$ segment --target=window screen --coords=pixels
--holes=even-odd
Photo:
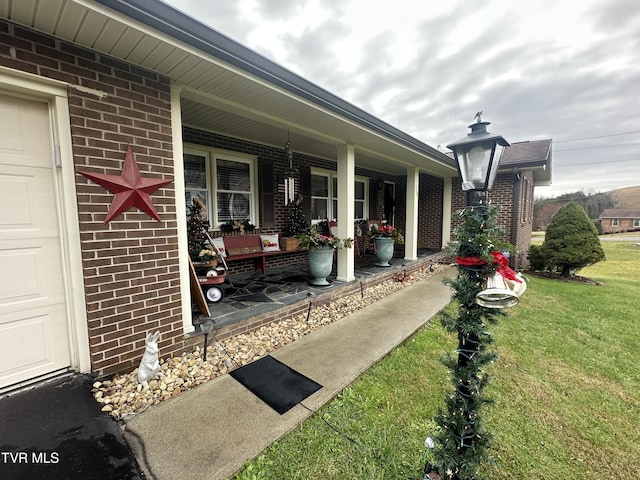
[[[250,163],[234,161],[225,159],[216,159],[216,185],[217,221],[223,223],[229,220],[236,220],[241,221],[250,219],[251,215],[251,188]]]
[[[328,218],[329,186],[329,177],[325,175],[311,174],[311,220],[323,220]]]

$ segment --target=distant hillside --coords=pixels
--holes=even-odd
[[[615,200],[616,204],[615,208],[624,209],[640,209],[640,186],[633,187],[629,187],[620,189],[610,192]]]
[[[640,209],[640,186],[629,187],[606,192],[586,195],[584,192],[576,192],[559,196],[555,198],[539,200],[534,201],[534,207],[533,230],[544,230],[557,210],[571,201],[575,201],[581,205],[591,219],[597,219],[604,209],[610,208],[627,209]]]

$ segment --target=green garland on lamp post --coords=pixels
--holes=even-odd
[[[458,338],[457,357],[448,353],[441,361],[451,372],[454,391],[445,395],[445,406],[439,408],[434,419],[439,428],[436,434],[433,452],[434,465],[425,465],[425,479],[429,471],[438,472],[441,478],[456,480],[481,480],[477,470],[482,465],[492,461],[488,451],[492,436],[485,429],[481,410],[484,405],[491,402],[483,393],[490,380],[483,368],[497,359],[496,353],[488,349],[494,340],[488,329],[488,324],[495,324],[500,316],[506,315],[499,309],[482,307],[476,303],[476,296],[483,288],[488,277],[496,273],[492,251],[505,249],[508,244],[498,242],[497,236],[503,232],[497,224],[497,207],[480,205],[467,207],[457,214],[463,223],[456,229],[456,243],[452,246],[458,259],[477,258],[487,263],[480,265],[462,265],[458,262],[458,271],[456,279],[448,281],[452,288],[458,305],[457,315],[442,313],[441,323],[448,332],[456,333]]]
[[[438,409],[434,420],[439,428],[434,439],[426,438],[427,458],[433,458],[434,462],[426,461],[423,478],[458,480],[482,480],[477,468],[491,461],[488,451],[492,436],[484,429],[481,407],[490,402],[483,392],[490,380],[483,368],[498,357],[488,347],[494,342],[487,325],[496,323],[502,308],[515,305],[527,286],[508,266],[508,260],[501,252],[508,249],[504,243],[499,246],[497,238],[503,232],[497,223],[497,208],[487,205],[488,193],[497,177],[503,149],[511,145],[501,136],[487,131],[488,122],[483,122],[481,118],[483,111],[478,111],[475,116],[476,123],[469,125],[471,132],[461,139],[448,145],[456,161],[461,180],[461,189],[467,193],[467,207],[457,214],[462,222],[455,232],[456,240],[454,252],[458,266],[457,279],[449,281],[458,307],[457,315],[443,314],[440,321],[447,331],[458,334],[457,358],[450,354],[441,360],[451,373],[454,391],[445,397],[445,406]],[[521,288],[506,284],[507,280],[522,284]]]

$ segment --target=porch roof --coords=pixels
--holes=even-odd
[[[501,160],[500,169],[523,169],[533,170],[535,186],[546,186],[551,184],[552,160],[552,140],[549,139],[531,141],[515,142],[505,149]]]
[[[618,218],[640,218],[640,209],[605,209],[597,219]]]
[[[185,125],[281,148],[290,134],[294,151],[333,160],[337,157],[336,146],[348,143],[356,146],[356,165],[394,175],[404,175],[407,167],[417,167],[422,171],[441,177],[457,176],[455,165],[447,155],[358,108],[181,12],[159,1],[141,0],[22,0],[18,2],[0,2],[0,15],[7,19],[87,48],[165,75],[181,90],[182,118]]]

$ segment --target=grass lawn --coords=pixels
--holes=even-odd
[[[520,302],[499,325],[493,327],[499,359],[492,367],[493,381],[486,391],[496,402],[485,410],[487,429],[494,434],[493,453],[498,463],[482,472],[487,479],[640,479],[640,368],[636,353],[640,351],[640,316],[638,312],[638,293],[640,289],[640,248],[630,243],[602,242],[608,260],[582,270],[578,274],[604,282],[603,287],[530,277],[529,287]],[[456,339],[446,334],[436,319],[388,356],[293,432],[267,449],[259,458],[247,463],[236,479],[241,480],[276,479],[281,480],[308,479],[363,480],[420,478],[424,441],[433,425],[431,419],[449,387],[449,376],[438,360],[445,352],[455,350]]]

